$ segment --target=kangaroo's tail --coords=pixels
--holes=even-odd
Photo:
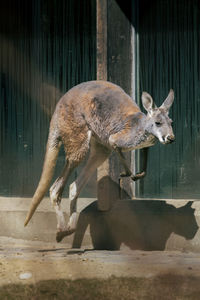
[[[46,148],[46,152],[45,157],[42,174],[39,183],[32,200],[30,208],[25,220],[24,225],[25,226],[27,225],[34,213],[36,209],[42,200],[49,187],[54,171],[59,151],[61,144],[55,136],[50,131],[48,140]]]

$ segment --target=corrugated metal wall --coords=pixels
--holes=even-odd
[[[78,83],[96,78],[96,13],[95,0],[61,0],[57,1],[39,0],[8,0],[0,2],[0,195],[7,196],[32,196],[40,176],[47,137],[49,122],[56,103],[61,95]],[[59,157],[57,175],[62,166],[64,159],[63,152]],[[88,192],[91,196],[94,186]]]
[[[139,1],[139,51],[140,61],[139,65],[140,73],[140,93],[145,90],[151,93],[157,104],[161,104],[164,99],[167,95],[170,88],[173,88],[175,92],[175,101],[171,111],[171,115],[174,121],[174,129],[176,136],[175,144],[167,146],[159,145],[151,148],[148,167],[148,175],[140,185],[140,196],[148,197],[179,198],[200,198],[200,86],[200,61],[199,57],[200,49],[200,2],[196,0],[191,1],[183,0],[173,0],[145,1]]]

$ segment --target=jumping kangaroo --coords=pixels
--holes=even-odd
[[[56,108],[51,120],[46,152],[42,174],[37,188],[32,200],[30,209],[27,215],[24,226],[27,225],[48,189],[52,178],[58,154],[61,144],[65,146],[66,162],[63,170],[61,174],[50,188],[50,199],[56,213],[57,219],[57,233],[56,237],[57,241],[61,241],[63,237],[69,235],[75,231],[78,218],[76,209],[77,203],[77,199],[83,187],[94,172],[108,157],[112,151],[116,151],[125,169],[125,173],[120,176],[130,176],[134,181],[145,176],[146,170],[142,170],[140,174],[133,175],[125,160],[122,152],[136,149],[147,148],[154,145],[158,139],[163,144],[167,144],[173,142],[175,138],[173,132],[171,124],[172,120],[167,116],[174,99],[174,93],[172,89],[164,102],[159,108],[155,105],[151,96],[145,92],[142,93],[142,102],[143,106],[147,112],[146,116],[133,100],[118,86],[110,82],[104,81],[89,81],[78,85],[69,90],[60,100],[57,104]],[[89,151],[88,160],[77,178],[70,186],[69,190],[70,210],[70,219],[66,226],[63,213],[60,207],[61,199],[64,187],[71,173],[83,160]]]

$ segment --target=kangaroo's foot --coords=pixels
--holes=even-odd
[[[57,242],[61,242],[63,238],[72,234],[75,232],[75,229],[70,229],[72,230],[58,231],[56,234],[56,240]]]
[[[57,231],[56,236],[56,240],[57,242],[61,242],[64,237],[73,234],[76,230],[78,219],[78,214],[76,213],[72,213],[72,215],[70,217],[69,221],[67,225],[64,229],[60,230]]]

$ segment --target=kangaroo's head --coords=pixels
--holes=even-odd
[[[172,127],[172,120],[169,118],[168,113],[169,115],[169,110],[173,102],[174,98],[174,93],[171,89],[167,97],[161,106],[159,107],[156,106],[152,98],[147,92],[143,92],[142,95],[142,102],[143,106],[147,112],[147,119],[146,128],[147,132],[148,132],[156,137],[162,144],[166,144],[171,143],[175,140],[175,138]]]

